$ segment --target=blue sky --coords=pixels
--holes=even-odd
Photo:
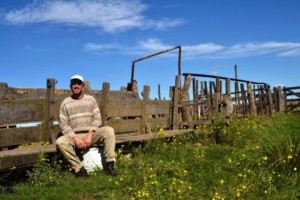
[[[69,78],[75,74],[81,74],[90,82],[93,89],[102,89],[102,82],[110,82],[112,90],[117,90],[130,81],[132,61],[150,54],[180,45],[182,49],[182,73],[198,73],[234,77],[234,65],[238,65],[238,78],[268,83],[272,86],[300,86],[299,78],[300,72],[300,0],[194,0],[83,0],[0,0],[0,28],[1,32],[0,41],[0,82],[6,82],[12,87],[46,87],[46,78],[54,78],[58,81],[56,88],[69,88]],[[138,82],[140,92],[144,85],[151,85],[151,96],[157,97],[157,84],[161,85],[163,97],[168,97],[169,86],[174,85],[177,68],[177,50],[136,63],[135,78]]]

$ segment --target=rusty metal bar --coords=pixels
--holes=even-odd
[[[133,89],[132,87],[134,79],[135,63],[152,57],[168,52],[176,49],[179,49],[178,56],[178,75],[181,76],[181,46],[177,46],[173,48],[172,48],[162,51],[146,56],[133,61],[132,62],[131,80],[130,83],[131,83],[130,88],[131,92]]]
[[[300,86],[295,86],[293,87],[284,87],[283,90],[287,90],[296,89],[300,89]]]
[[[253,84],[267,84],[263,82],[256,82],[248,80],[239,79],[226,77],[212,75],[204,74],[188,73],[183,73],[183,76],[191,75],[192,76],[200,77],[215,78],[219,77],[221,79],[225,79],[223,80],[229,79],[233,81],[243,82],[247,83],[251,82]]]

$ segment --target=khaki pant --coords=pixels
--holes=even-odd
[[[105,161],[108,162],[116,161],[115,158],[115,136],[113,127],[105,126],[96,130],[93,136],[92,141],[92,146],[97,146],[104,145],[104,153]],[[82,166],[81,161],[79,157],[76,153],[76,146],[73,139],[70,136],[66,135],[62,135],[64,136],[59,137],[56,142],[57,147],[59,148],[61,152],[72,166],[76,173],[77,172],[81,169]],[[80,137],[83,139],[86,137],[87,133],[80,133],[76,135]]]

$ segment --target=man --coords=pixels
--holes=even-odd
[[[71,165],[77,177],[87,177],[88,175],[86,170],[81,163],[79,156],[76,153],[77,150],[86,150],[93,145],[104,144],[104,155],[105,159],[104,170],[109,174],[113,176],[118,175],[114,168],[115,158],[115,136],[113,128],[106,126],[99,128],[102,122],[99,108],[94,97],[83,93],[84,89],[84,80],[82,76],[78,75],[71,76],[70,85],[72,95],[63,100],[60,109],[60,125],[62,136],[57,139],[56,143],[59,149]]]

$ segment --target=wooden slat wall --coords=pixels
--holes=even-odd
[[[140,116],[141,116],[141,101],[134,96],[130,93],[129,92],[115,91],[110,91],[110,92],[106,106],[106,114],[108,118],[117,117]]]
[[[114,128],[116,134],[128,132],[135,132],[139,131],[140,126],[141,122],[141,118],[137,118],[133,119],[125,119],[127,120],[121,119],[117,119],[111,120],[107,122],[107,125],[112,126],[110,127]]]
[[[21,123],[38,122],[43,121],[45,118],[44,114],[46,102],[44,99],[40,99],[36,100],[1,100],[0,103],[0,124],[14,124]]]
[[[146,111],[147,109],[147,114],[151,115],[154,114],[169,114],[170,107],[171,105],[170,101],[164,100],[149,100],[147,106]]]
[[[170,101],[160,100],[149,100],[147,104],[146,110],[147,114],[147,121],[150,127],[154,130],[160,128],[169,128],[170,124],[170,115],[169,115],[171,103]]]
[[[15,146],[13,145],[28,144],[38,142],[45,142],[49,141],[49,138],[47,138],[47,134],[45,134],[45,126],[43,125],[40,125],[32,127],[14,128],[1,128],[0,131],[0,147]]]

